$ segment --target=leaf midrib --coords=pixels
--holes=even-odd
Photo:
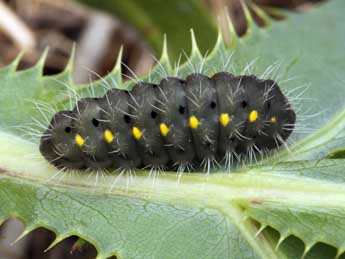
[[[23,173],[13,171],[7,168],[0,168],[0,178],[6,178],[14,182],[24,181],[28,184],[33,185],[39,185],[43,184],[52,188],[76,190],[82,192],[89,193],[92,189],[92,195],[124,196],[139,199],[165,202],[173,204],[179,203],[191,206],[200,207],[210,207],[220,209],[226,204],[233,203],[245,204],[248,202],[263,202],[267,201],[288,204],[306,204],[325,208],[334,207],[341,208],[345,207],[345,188],[342,184],[331,183],[324,181],[298,177],[290,177],[259,172],[254,170],[244,174],[232,173],[234,174],[220,174],[207,176],[203,175],[185,175],[178,184],[176,178],[163,176],[154,184],[150,184],[146,175],[136,176],[134,181],[128,185],[128,190],[126,180],[120,180],[118,186],[109,192],[109,184],[115,179],[110,176],[106,176],[104,183],[100,182],[96,187],[92,181],[86,181],[85,177],[68,176],[59,182],[46,182],[51,176],[51,172],[34,176]]]

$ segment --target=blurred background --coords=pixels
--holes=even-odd
[[[182,51],[189,53],[191,45],[189,28],[194,29],[202,54],[211,49],[216,41],[218,21],[223,32],[226,42],[230,43],[230,34],[226,28],[227,14],[232,18],[237,34],[241,36],[245,33],[247,27],[242,6],[240,0],[108,0],[104,1],[90,0],[0,0],[0,67],[8,64],[21,53],[24,53],[19,64],[20,70],[33,66],[38,60],[46,48],[50,47],[44,68],[44,74],[49,75],[59,73],[63,71],[70,58],[72,47],[76,46],[73,76],[76,83],[86,83],[110,72],[115,64],[121,46],[123,46],[123,73],[130,76],[130,69],[139,76],[147,73],[160,55],[164,34],[168,37],[169,54],[173,61],[177,61]],[[76,237],[67,238],[45,254],[44,251],[55,238],[54,232],[41,228],[36,229],[16,243],[11,245],[22,232],[24,227],[18,220],[10,219],[0,226],[0,259],[19,259],[96,258],[96,250],[92,245],[83,243]],[[256,23],[260,26],[265,26],[265,21],[258,17],[256,6],[260,6],[263,11],[274,20],[279,21],[284,19],[284,15],[277,12],[277,8],[288,9],[295,12],[306,12],[322,0],[243,0],[247,5]]]

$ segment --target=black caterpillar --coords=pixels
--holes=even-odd
[[[193,166],[204,167],[208,173],[212,164],[224,162],[229,169],[233,158],[250,160],[257,154],[278,148],[289,136],[294,128],[296,117],[295,112],[275,81],[271,80],[261,80],[254,76],[235,76],[226,72],[220,72],[210,78],[201,74],[191,74],[184,80],[177,78],[165,78],[158,84],[138,82],[131,91],[111,89],[102,98],[85,98],[80,100],[72,111],[60,111],[54,115],[48,128],[41,138],[40,151],[47,160],[58,168],[69,169],[105,168],[130,169],[148,167],[152,169],[175,168],[179,171],[192,170]]]

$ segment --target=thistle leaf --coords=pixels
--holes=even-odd
[[[345,30],[341,21],[345,4],[343,0],[334,0],[307,14],[287,14],[288,20],[278,23],[271,23],[266,29],[260,29],[252,23],[248,34],[242,38],[235,38],[231,48],[226,48],[220,34],[214,49],[205,58],[201,55],[192,31],[192,51],[186,63],[174,67],[164,50],[161,60],[143,80],[157,81],[168,74],[183,77],[189,73],[198,71],[208,74],[224,70],[237,74],[251,73],[276,79],[284,91],[291,94],[298,93],[292,100],[296,108],[299,120],[292,138],[296,143],[290,146],[288,151],[284,151],[258,164],[244,167],[230,174],[221,172],[206,176],[200,173],[184,175],[178,183],[176,173],[167,173],[154,182],[145,171],[137,171],[133,179],[109,173],[104,175],[99,172],[62,172],[49,165],[39,154],[36,135],[47,125],[52,108],[57,110],[73,106],[77,97],[102,95],[108,87],[131,88],[133,81],[122,82],[120,60],[109,75],[91,84],[75,85],[71,78],[71,66],[67,67],[64,73],[56,76],[41,76],[45,54],[35,67],[24,71],[15,71],[19,58],[7,67],[0,69],[0,128],[0,221],[14,216],[25,223],[24,235],[41,225],[56,233],[55,245],[68,236],[77,235],[97,247],[99,259],[115,255],[121,258],[297,258],[332,258],[344,252],[344,219],[345,189],[344,179],[345,159],[329,159],[334,152],[344,147],[344,79],[345,55],[344,48]],[[321,242],[332,246],[339,251],[335,254],[314,244]],[[280,235],[275,235],[269,227],[274,228]],[[27,137],[34,130],[33,138]]]

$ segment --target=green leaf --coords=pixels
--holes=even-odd
[[[262,229],[268,225],[280,231],[280,239],[277,245],[291,235],[297,236],[306,242],[305,253],[309,251],[317,242],[323,242],[338,248],[339,255],[345,251],[344,234],[343,224],[345,220],[344,199],[345,182],[344,169],[344,164],[345,160],[341,159],[337,160],[326,160],[313,160],[296,163],[297,162],[282,163],[276,166],[263,167],[251,170],[248,175],[252,174],[254,177],[263,176],[267,178],[266,186],[271,186],[270,181],[274,181],[275,177],[284,178],[284,183],[279,190],[270,190],[276,194],[256,198],[251,201],[245,201],[243,206],[246,207],[246,214],[262,224]]]
[[[345,250],[343,225],[345,197],[344,175],[345,159],[324,159],[344,146],[344,97],[342,71],[345,66],[345,54],[343,50],[345,30],[341,23],[345,2],[341,0],[335,0],[305,15],[289,14],[288,20],[280,23],[273,23],[265,29],[259,29],[250,21],[250,32],[243,39],[236,38],[231,49],[226,48],[220,35],[214,49],[206,59],[202,57],[192,33],[192,51],[188,62],[179,66],[178,70],[170,63],[165,42],[160,63],[144,79],[155,81],[164,76],[177,74],[182,77],[194,71],[202,70],[206,74],[229,69],[235,74],[250,73],[261,75],[273,68],[269,77],[275,77],[285,92],[302,92],[305,99],[300,99],[300,104],[295,106],[299,120],[293,139],[296,144],[256,165],[246,166],[230,174],[221,172],[209,175],[195,173],[183,176],[179,182],[175,173],[167,173],[154,180],[144,171],[138,171],[133,178],[98,172],[59,172],[45,161],[38,152],[37,137],[29,141],[30,127],[36,126],[35,136],[42,131],[37,122],[47,126],[50,107],[58,109],[71,107],[77,97],[102,95],[106,91],[105,86],[130,88],[134,82],[121,82],[120,61],[108,76],[90,85],[75,85],[71,79],[71,64],[59,76],[41,77],[44,58],[34,68],[20,72],[15,71],[18,60],[8,67],[1,69],[0,106],[0,204],[0,219],[4,220],[12,216],[22,220],[26,227],[23,236],[36,227],[43,226],[55,232],[57,237],[53,245],[71,235],[77,235],[96,246],[99,259],[115,255],[121,258],[300,258],[303,254],[308,258],[332,258]],[[298,132],[308,122],[308,127],[319,130],[307,137]],[[332,246],[339,252],[316,245],[319,241]],[[229,57],[231,68],[224,65]],[[305,91],[301,85],[311,85]]]
[[[203,53],[212,48],[217,35],[216,23],[212,19],[204,2],[196,0],[191,0],[187,1],[183,0],[165,1],[163,5],[162,1],[152,0],[139,1],[133,0],[120,1],[112,0],[105,1],[85,0],[80,0],[81,2],[86,3],[92,6],[113,14],[127,21],[140,31],[148,40],[157,53],[161,50],[163,35],[169,35],[169,53],[172,59],[177,61],[180,56],[182,50],[187,52],[190,48],[190,42],[186,40],[186,36],[192,27],[198,36],[198,41]]]

